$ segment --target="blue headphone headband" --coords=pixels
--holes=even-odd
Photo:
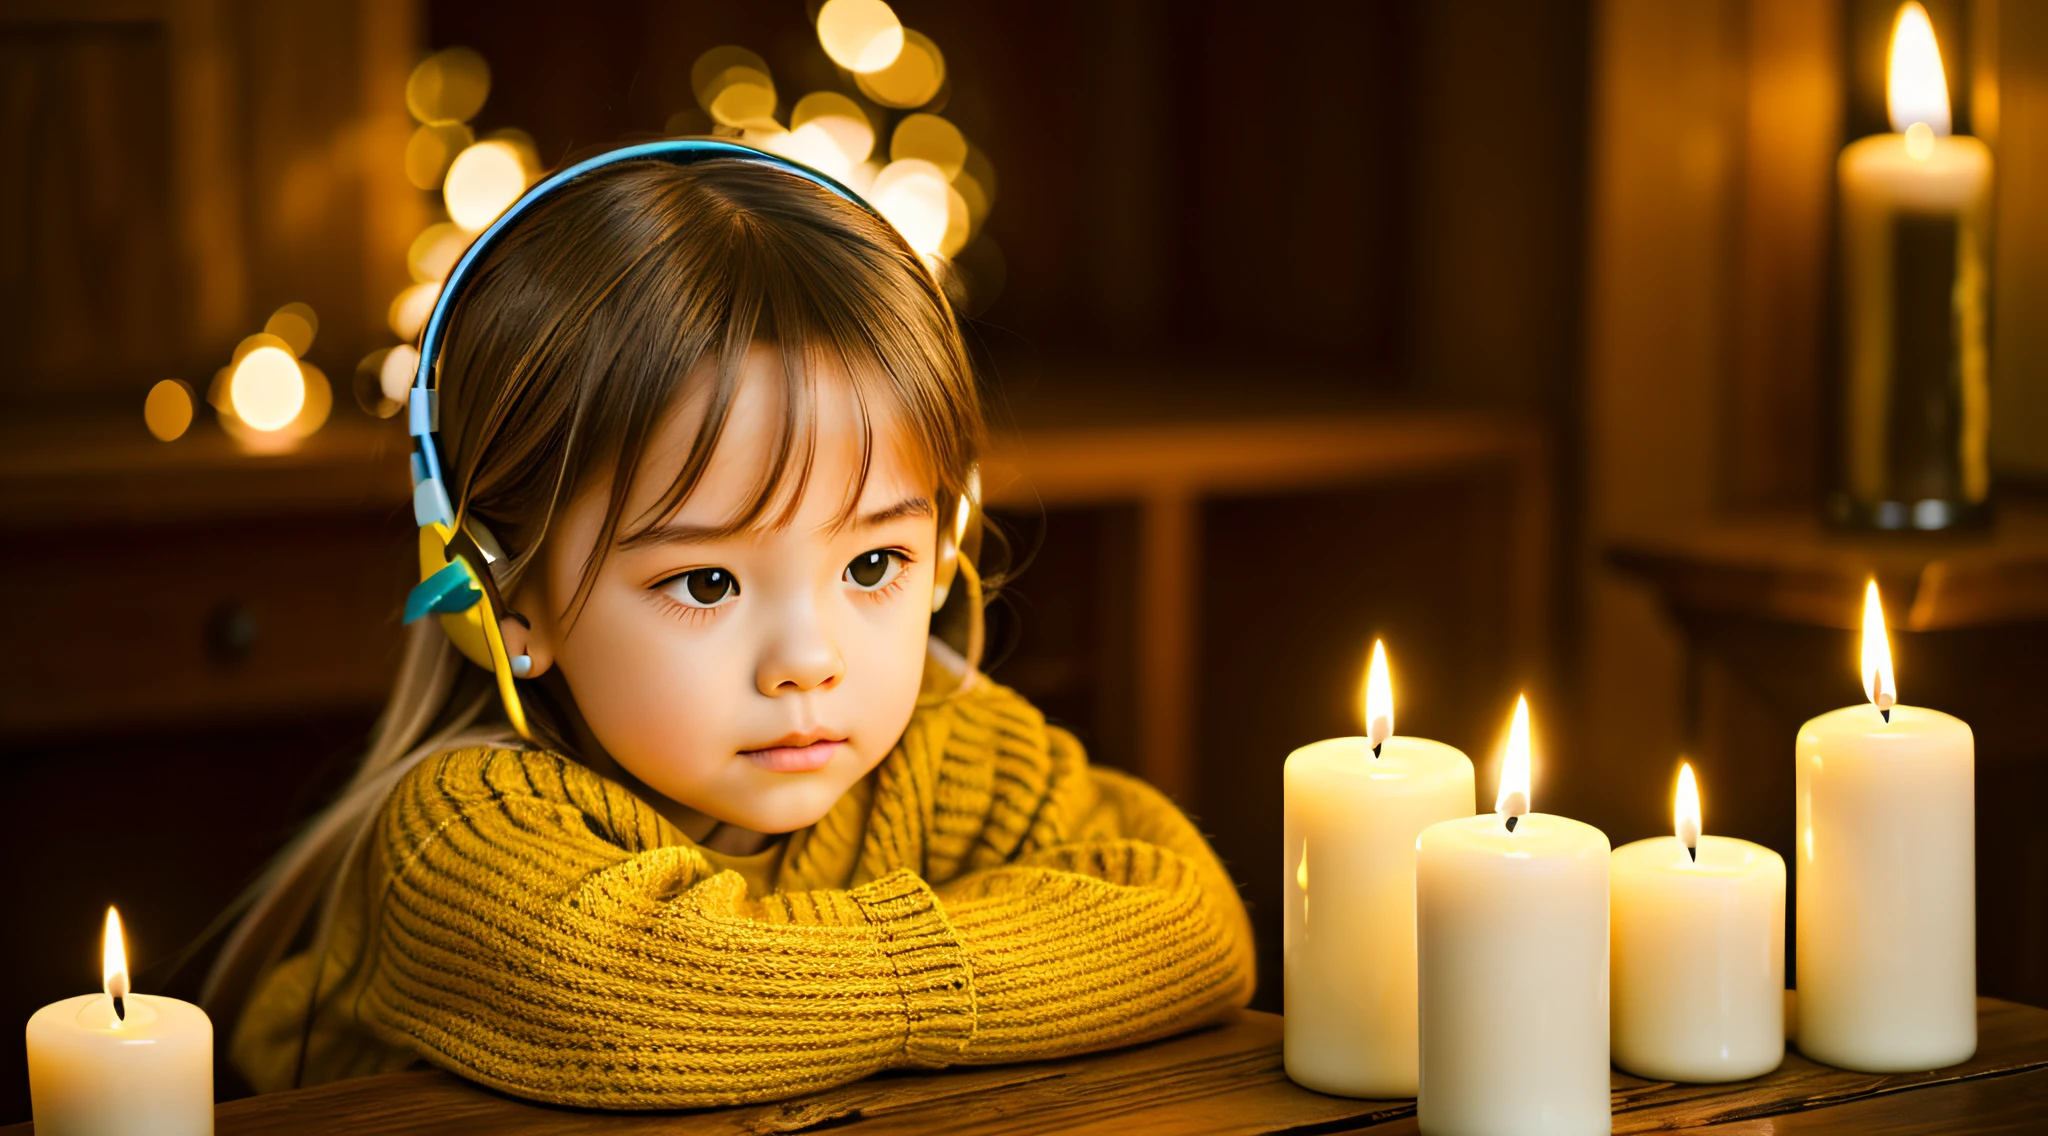
[[[416,523],[423,528],[435,523],[453,527],[453,514],[438,460],[438,357],[447,320],[473,269],[503,233],[535,204],[576,179],[619,162],[648,159],[683,165],[714,159],[735,159],[770,166],[803,178],[872,213],[873,209],[861,197],[836,179],[795,161],[741,144],[720,139],[668,139],[629,146],[600,154],[547,177],[526,191],[472,242],[445,279],[420,336],[418,365],[408,400],[409,431],[416,441],[411,463]]]

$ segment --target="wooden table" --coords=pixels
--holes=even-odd
[[[1223,1025],[1162,1042],[1090,1057],[1034,1064],[884,1076],[777,1104],[680,1113],[600,1113],[532,1105],[487,1091],[435,1070],[388,1074],[232,1102],[218,1108],[219,1136],[342,1133],[382,1136],[484,1130],[514,1136],[592,1132],[615,1136],[798,1133],[832,1128],[855,1136],[942,1132],[967,1136],[1038,1133],[1332,1134],[1369,1131],[1377,1136],[1417,1132],[1413,1101],[1352,1101],[1301,1090],[1283,1072],[1280,1016],[1248,1011]],[[1980,1052],[1965,1064],[1929,1073],[1874,1076],[1831,1069],[1793,1054],[1769,1077],[1727,1086],[1677,1085],[1613,1073],[1614,1133],[1710,1131],[1718,1136],[1805,1136],[1809,1134],[1986,1134],[2048,1131],[2048,1010],[1980,998]],[[19,1124],[0,1133],[21,1136],[34,1130]]]

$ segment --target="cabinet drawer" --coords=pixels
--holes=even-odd
[[[387,693],[401,640],[400,607],[416,570],[411,517],[397,512],[152,528],[14,530],[0,564],[0,587],[15,605],[9,644],[0,655],[0,732],[16,737],[69,731],[178,726],[250,716],[377,704]]]

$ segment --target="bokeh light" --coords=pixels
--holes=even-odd
[[[285,348],[266,344],[249,351],[235,364],[228,386],[228,399],[236,418],[258,431],[275,431],[289,425],[307,405],[307,382],[298,362]]]
[[[331,413],[333,402],[332,388],[323,370],[315,365],[302,360],[299,364],[304,385],[304,400],[301,409],[287,425],[286,432],[297,438],[306,437],[322,427]]]
[[[490,89],[490,70],[482,56],[470,48],[453,47],[434,54],[416,66],[408,78],[405,94],[407,106],[415,119],[421,123],[466,122],[482,109]]]
[[[834,63],[856,73],[871,73],[885,69],[897,60],[905,44],[905,31],[895,13],[884,0],[826,0],[817,14],[817,32],[821,46]]]
[[[377,418],[391,418],[405,408],[419,356],[415,348],[408,344],[400,344],[373,352],[363,358],[357,365],[352,386],[357,403],[366,412]]]
[[[443,281],[473,240],[474,234],[452,222],[438,222],[426,228],[412,242],[407,255],[408,270],[416,283]]]
[[[410,286],[394,298],[387,312],[388,326],[402,340],[411,341],[419,335],[440,293],[441,285],[440,281],[427,281]]]
[[[805,96],[796,103],[791,112],[790,125],[792,132],[800,131],[809,126],[815,126],[829,136],[844,156],[848,167],[866,161],[873,151],[875,142],[874,128],[859,104],[846,95],[831,91],[816,91]]]
[[[723,45],[706,50],[691,66],[692,89],[698,103],[716,124],[739,129],[777,130],[781,126],[773,119],[777,96],[769,68],[759,55],[747,49],[733,45]]]
[[[434,190],[440,188],[452,160],[474,141],[472,130],[461,122],[444,122],[419,125],[408,140],[404,158],[405,172],[410,183],[422,190]]]
[[[855,75],[856,83],[862,93],[881,105],[898,109],[909,109],[923,106],[936,98],[944,86],[945,66],[943,54],[930,38],[917,31],[905,28],[903,49],[889,66],[875,72]]]
[[[188,385],[176,379],[164,379],[153,385],[145,400],[144,413],[145,425],[151,434],[159,440],[168,442],[180,437],[189,429],[194,417],[194,394]]]
[[[940,116],[926,113],[915,113],[906,116],[899,122],[891,138],[890,158],[894,160],[913,158],[925,160],[938,167],[944,177],[950,181],[962,172],[969,148],[966,138],[956,126]]]
[[[843,181],[851,166],[835,139],[814,121],[793,130],[748,131],[743,134],[744,140],[770,152],[795,160]]]
[[[311,305],[301,302],[292,302],[279,307],[266,321],[264,332],[283,340],[289,351],[296,357],[303,357],[313,344],[319,325],[318,317]]]
[[[458,155],[448,171],[443,192],[449,215],[456,224],[473,231],[483,230],[518,198],[528,185],[526,163],[513,145],[500,139],[475,143]]]
[[[924,159],[910,158],[891,162],[877,175],[868,196],[871,203],[898,231],[913,249],[926,256],[939,255],[949,228],[949,186],[940,168]]]
[[[380,366],[379,375],[379,386],[386,398],[404,406],[409,397],[408,393],[414,381],[420,359],[419,353],[411,344],[401,344],[392,348]]]
[[[716,83],[714,95],[706,108],[712,119],[720,125],[737,128],[778,129],[774,116],[778,98],[772,84],[764,74],[743,68],[732,68],[720,75]]]

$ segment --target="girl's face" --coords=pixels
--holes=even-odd
[[[507,619],[508,647],[532,655],[535,676],[558,666],[591,737],[631,778],[691,810],[758,832],[786,832],[814,823],[894,746],[909,721],[920,686],[933,596],[938,507],[929,476],[909,453],[894,415],[872,406],[872,465],[851,519],[842,522],[844,502],[860,466],[860,426],[851,385],[835,365],[817,365],[817,452],[792,523],[768,528],[787,500],[772,501],[764,523],[734,537],[706,536],[741,514],[767,473],[783,418],[780,353],[757,345],[748,356],[735,403],[706,474],[676,514],[656,529],[656,539],[609,549],[584,604],[570,623],[564,615],[601,527],[610,481],[585,487],[562,517],[517,602],[533,622],[530,633]],[[705,408],[686,399],[650,441],[624,512],[625,527],[654,508],[685,462]]]

